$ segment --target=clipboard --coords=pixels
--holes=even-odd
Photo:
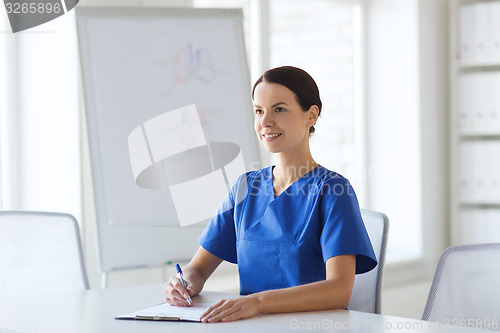
[[[191,306],[188,307],[171,305],[167,303],[162,303],[157,305],[144,309],[130,313],[120,315],[115,317],[115,319],[132,320],[144,320],[187,321],[201,322],[201,315],[214,303],[195,303]]]
[[[201,317],[207,308],[215,303],[195,303],[189,307],[183,307],[173,306],[167,303],[162,303],[157,305],[137,311],[127,314],[123,314],[115,317],[115,319],[124,320],[142,320],[165,321],[182,321],[201,322]]]

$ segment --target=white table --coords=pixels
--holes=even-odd
[[[114,320],[115,315],[128,313],[163,302],[162,285],[144,285],[139,286],[37,296],[12,298],[0,298],[0,333],[15,331],[30,333],[42,332],[53,333],[99,332],[112,333],[142,332],[140,333],[159,332],[165,333],[174,332],[205,332],[230,333],[239,332],[278,333],[290,331],[297,332],[309,332],[313,331],[334,332],[368,331],[375,332],[442,332],[450,329],[448,326],[416,320],[344,310],[307,312],[301,313],[262,315],[253,318],[230,323],[203,324],[205,323],[125,320]],[[214,301],[224,297],[237,296],[210,292],[203,292],[203,301]],[[461,331],[474,332],[474,330],[459,329]]]

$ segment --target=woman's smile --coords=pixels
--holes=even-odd
[[[262,135],[267,142],[268,140],[268,142],[277,140],[282,134],[283,133],[264,133]]]

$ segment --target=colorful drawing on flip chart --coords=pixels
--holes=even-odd
[[[159,65],[171,67],[173,73],[172,77],[173,79],[170,84],[162,94],[168,96],[179,86],[192,80],[195,80],[203,84],[209,84],[215,80],[219,72],[214,66],[211,53],[208,49],[194,47],[192,43],[187,43],[187,45],[179,49],[175,54],[171,60],[158,62]]]

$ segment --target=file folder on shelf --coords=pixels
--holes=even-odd
[[[467,4],[459,6],[459,54],[461,59],[471,59],[475,58],[474,47],[475,43],[474,39],[475,35],[474,29],[475,25],[475,4]]]
[[[491,14],[490,12],[491,18],[490,20],[491,24],[491,33],[490,38],[491,36],[492,51],[491,49],[492,58],[496,59],[500,59],[500,2],[490,2],[491,10]]]

